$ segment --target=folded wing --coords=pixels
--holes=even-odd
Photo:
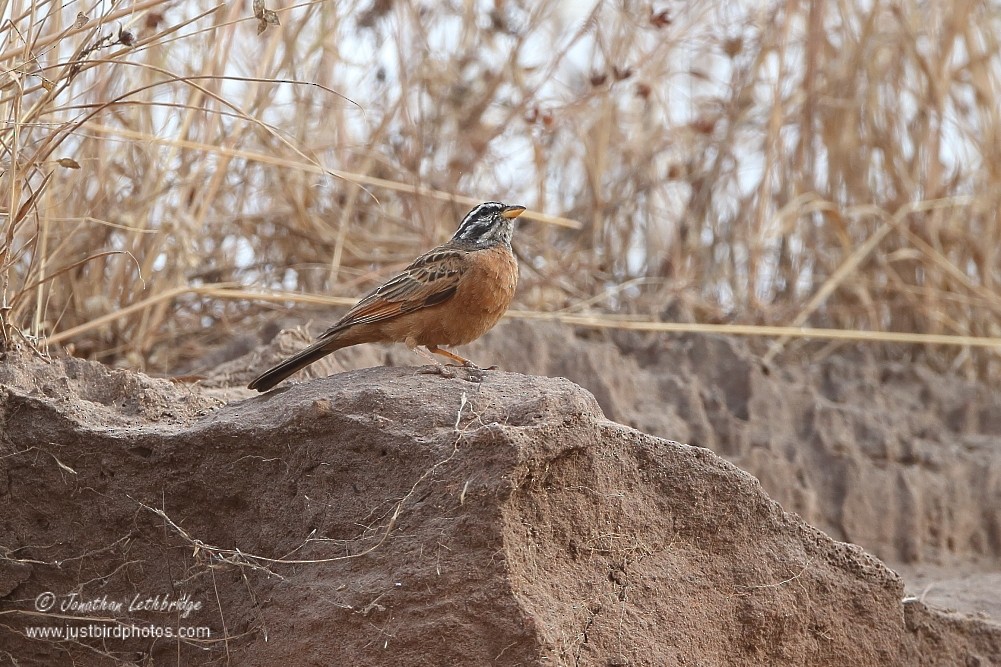
[[[448,249],[436,249],[420,257],[400,273],[375,290],[364,297],[343,317],[321,335],[320,340],[333,335],[353,325],[386,321],[400,315],[446,302],[454,296],[461,276],[465,253]]]

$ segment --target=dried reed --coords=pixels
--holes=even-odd
[[[553,215],[524,223],[517,240],[524,267],[518,307],[532,312],[561,311],[607,323],[627,315],[651,324],[673,321],[841,330],[930,335],[891,340],[960,343],[922,346],[920,354],[937,365],[959,364],[971,374],[996,374],[998,345],[965,340],[1000,338],[1001,58],[1001,16],[989,3],[837,0],[826,3],[689,3],[668,9],[641,3],[599,3],[582,14],[575,3],[310,2],[273,8],[281,25],[261,23],[248,5],[148,0],[106,5],[15,0],[6,2],[0,56],[3,67],[0,207],[6,218],[0,242],[0,323],[7,345],[19,339],[69,343],[76,354],[165,372],[240,328],[254,327],[274,306],[265,300],[228,298],[218,283],[351,298],[449,234],[471,200],[514,200]]]

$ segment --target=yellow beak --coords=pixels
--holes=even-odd
[[[506,219],[512,219],[517,217],[526,210],[526,207],[517,205],[508,206],[501,212],[501,216]]]

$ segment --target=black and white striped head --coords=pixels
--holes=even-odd
[[[527,208],[517,205],[507,205],[497,202],[487,202],[474,207],[464,218],[452,238],[453,241],[480,246],[490,246],[500,244],[510,246],[513,233],[514,221]]]

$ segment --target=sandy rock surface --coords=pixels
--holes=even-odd
[[[508,371],[570,379],[592,393],[608,418],[653,435],[708,448],[757,477],[770,497],[838,540],[857,543],[907,576],[909,592],[939,606],[1001,619],[1001,587],[989,585],[1001,575],[1001,390],[954,375],[937,373],[899,353],[899,359],[876,361],[870,349],[842,346],[816,347],[817,352],[779,356],[767,371],[744,339],[707,336],[672,336],[595,332],[545,322],[506,321],[462,351],[482,365],[496,364]],[[246,383],[256,371],[299,347],[308,339],[289,331],[255,353],[224,365],[208,365],[218,386]],[[401,346],[367,346],[345,349],[317,364],[306,376],[386,364],[399,365],[423,362]]]
[[[1001,655],[1001,628],[990,618],[937,612],[909,595],[900,577],[859,547],[835,541],[770,499],[755,478],[709,451],[644,434],[605,417],[632,405],[634,422],[667,391],[690,399],[660,406],[660,430],[674,427],[694,441],[715,421],[729,437],[710,443],[753,461],[777,461],[793,444],[789,424],[798,425],[801,454],[786,461],[788,469],[807,469],[815,433],[794,417],[776,421],[777,441],[754,429],[755,415],[776,401],[755,369],[711,351],[687,350],[688,363],[730,364],[713,387],[686,387],[686,369],[645,387],[654,370],[637,370],[635,385],[601,365],[617,360],[615,349],[578,355],[565,341],[563,355],[548,347],[549,362],[606,380],[593,394],[566,380],[493,371],[479,384],[392,367],[359,370],[257,396],[216,379],[215,388],[177,384],[75,360],[51,362],[9,357],[0,367],[0,656],[21,664],[76,664],[637,665],[687,664],[890,665],[993,664]],[[210,628],[210,638],[28,639],[29,626]],[[843,468],[829,465],[789,493],[813,499],[801,506],[835,527],[848,524],[828,521],[826,498]],[[990,529],[974,518],[952,537],[990,554]],[[125,609],[137,596],[184,600],[189,610]],[[935,555],[950,548],[922,533],[915,553]],[[482,343],[504,362],[509,335]],[[229,369],[234,383],[250,372],[246,359]],[[73,610],[73,601],[104,601],[97,611]],[[63,610],[37,608],[47,592]],[[521,346],[510,355],[531,362],[532,347]],[[379,354],[374,347],[333,363]],[[703,405],[704,421],[692,418],[695,403]],[[960,498],[960,492],[942,490],[940,498]],[[892,448],[885,467],[903,455]]]

